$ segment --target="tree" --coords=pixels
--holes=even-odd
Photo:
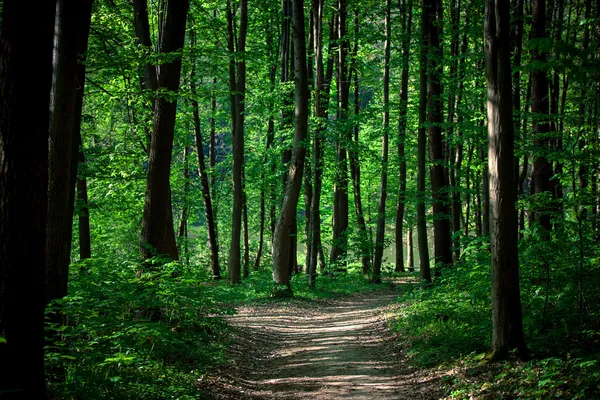
[[[248,9],[247,0],[240,0],[240,20],[236,44],[236,35],[235,22],[230,0],[227,1],[227,15],[228,49],[230,54],[229,69],[229,76],[230,98],[232,130],[233,154],[232,179],[233,183],[232,237],[230,246],[228,272],[228,281],[233,284],[241,283],[241,252],[240,248],[241,240],[242,214],[244,203],[243,187],[244,141],[244,102],[246,83],[246,65],[243,57],[238,59],[234,54],[245,54],[248,20]]]
[[[9,393],[12,399],[45,399],[44,350],[44,327],[46,244],[46,227],[48,188],[48,149],[49,107],[52,73],[53,30],[56,3],[52,1],[40,2],[33,13],[29,2],[6,0],[2,6],[2,30],[0,36],[0,339],[0,393]],[[35,73],[29,73],[35,65]]]
[[[422,0],[421,29],[421,37],[419,61],[420,61],[419,74],[420,85],[419,96],[419,113],[417,161],[417,202],[416,206],[417,222],[417,238],[419,250],[419,267],[421,279],[431,282],[431,277],[427,236],[425,200],[425,173],[427,138],[425,125],[427,110],[427,47],[429,42],[428,37],[428,16],[430,6],[427,0]]]
[[[294,144],[291,162],[288,173],[282,206],[276,225],[273,240],[273,277],[276,284],[290,286],[290,277],[288,265],[290,244],[290,229],[296,215],[296,211],[304,169],[304,160],[306,153],[305,143],[308,127],[308,102],[309,98],[304,18],[304,9],[303,0],[292,0],[294,59],[295,84],[296,92],[295,99],[296,103],[295,110]]]
[[[439,29],[442,19],[440,14],[441,7],[440,0],[426,0],[423,6],[429,8],[427,13],[428,49],[427,111],[429,153],[429,157],[432,164],[430,168],[431,187],[433,196],[433,212],[435,263],[435,274],[439,275],[441,268],[452,264],[450,221],[450,214],[448,198],[448,192],[447,169],[444,165],[445,158],[441,127],[442,119],[442,90],[441,86],[442,70],[442,53]]]
[[[548,134],[550,130],[548,118],[549,109],[548,88],[548,81],[545,66],[547,55],[542,42],[547,39],[546,26],[546,0],[532,0],[532,28],[531,32],[532,46],[532,60],[534,67],[531,73],[532,81],[532,103],[534,143],[536,150],[536,155],[533,161],[532,180],[533,192],[537,195],[544,193],[552,193],[550,178],[552,174],[552,166],[547,157],[549,144]],[[548,238],[551,227],[549,210],[545,209],[535,213],[535,219],[545,230],[544,238]]]
[[[398,129],[398,145],[397,149],[399,164],[399,175],[398,200],[396,210],[396,224],[395,235],[396,253],[395,272],[404,272],[403,229],[406,195],[407,164],[405,154],[405,148],[407,124],[408,98],[409,63],[410,55],[410,46],[412,30],[412,10],[413,0],[402,0],[400,8],[401,9],[402,35],[402,66],[400,90],[400,99]],[[412,256],[412,236],[409,235],[410,241],[410,247],[408,251]]]
[[[336,154],[337,160],[336,167],[334,191],[333,220],[333,242],[330,257],[331,263],[340,262],[345,256],[347,251],[348,219],[348,171],[346,146],[351,142],[347,125],[349,98],[349,85],[347,59],[349,48],[347,36],[347,0],[338,0],[337,19],[337,38],[339,38],[336,81],[337,79],[338,100],[337,117],[339,125],[336,147]]]
[[[164,95],[155,100],[154,121],[149,157],[146,192],[142,225],[140,253],[144,260],[155,255],[164,255],[176,260],[178,255],[175,239],[170,194],[170,171],[177,105],[177,100],[171,100]],[[188,6],[188,0],[168,0],[166,7],[166,20],[161,34],[160,49],[161,54],[172,53],[179,51],[183,48]],[[161,65],[158,75],[158,87],[176,94],[179,88],[181,69],[181,55],[177,56]]]
[[[72,238],[72,218],[74,207],[75,189],[79,148],[79,135],[83,90],[78,88],[83,81],[78,64],[78,57],[86,50],[91,14],[92,0],[79,1],[59,0],[57,4],[55,33],[56,41],[54,52],[53,83],[50,106],[51,110],[49,136],[49,158],[48,205],[46,246],[47,256],[46,260],[47,288],[48,300],[64,297],[67,293],[67,287]]]
[[[385,9],[385,31],[384,60],[383,87],[383,126],[382,149],[380,190],[378,207],[376,237],[375,246],[375,252],[372,281],[375,283],[381,283],[381,267],[384,245],[384,241],[386,217],[387,179],[388,165],[389,139],[389,118],[390,120],[389,105],[390,58],[391,36],[391,22],[390,18],[391,8],[390,0],[386,0]]]
[[[516,191],[514,168],[514,128],[512,118],[512,89],[511,80],[509,0],[486,0],[484,38],[487,91],[487,108],[489,147],[488,153],[490,184],[490,200],[491,228],[490,237],[492,256],[492,317],[493,327],[491,360],[506,359],[510,350],[517,349],[522,357],[527,353],[523,333],[519,283],[519,270],[517,240],[517,215],[515,207]]]
[[[190,87],[192,98],[191,102],[192,108],[194,132],[198,165],[198,172],[201,182],[202,194],[209,240],[210,260],[210,269],[212,279],[221,279],[221,273],[219,261],[219,250],[216,217],[214,210],[209,181],[204,154],[204,145],[200,122],[199,104],[195,97],[197,95],[195,69],[192,64],[190,75]],[[195,32],[192,30],[192,43],[195,44]]]
[[[354,15],[354,47],[352,52],[351,73],[353,72],[354,92],[354,117],[353,142],[349,149],[349,158],[350,170],[354,194],[354,198],[359,236],[359,246],[361,255],[362,273],[366,275],[370,271],[371,259],[371,247],[372,249],[371,236],[368,232],[366,225],[362,198],[360,161],[358,151],[359,147],[360,119],[359,120],[360,104],[359,73],[358,62],[359,26],[359,15],[358,8],[355,8]]]

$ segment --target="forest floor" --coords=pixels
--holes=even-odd
[[[333,300],[314,300],[292,299],[242,306],[228,320],[236,329],[236,344],[229,349],[231,361],[199,382],[199,386],[209,399],[369,399],[438,399],[444,395],[440,380],[444,373],[439,370],[416,369],[409,366],[387,323],[397,291],[390,289],[358,294]]]

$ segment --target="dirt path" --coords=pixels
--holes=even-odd
[[[402,364],[402,354],[394,346],[386,326],[384,312],[397,295],[391,290],[353,296],[335,301],[311,302],[294,301],[241,308],[238,313],[230,318],[230,322],[239,329],[240,341],[232,351],[234,362],[204,384],[210,388],[210,396],[215,399],[435,399],[441,398],[439,377],[429,371],[416,371]]]

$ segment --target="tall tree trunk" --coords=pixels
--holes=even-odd
[[[218,237],[216,217],[213,206],[213,200],[211,192],[204,154],[204,143],[200,124],[199,105],[196,99],[197,93],[196,84],[195,69],[192,65],[190,76],[191,102],[193,114],[193,119],[194,133],[198,166],[198,173],[200,177],[202,196],[208,233],[210,258],[210,264],[211,278],[216,280],[221,279],[221,272],[219,260],[219,254]],[[195,34],[192,32],[192,44],[195,45]]]
[[[231,7],[230,0],[227,3],[228,37],[229,51],[232,57],[229,68],[230,80],[230,97],[232,105],[233,164],[232,169],[233,193],[232,226],[232,237],[230,247],[228,273],[229,283],[236,284],[241,282],[241,243],[242,217],[244,198],[243,190],[244,146],[244,122],[245,108],[244,104],[246,80],[246,67],[244,57],[236,60],[235,54],[245,54],[248,19],[248,7],[247,0],[240,0],[240,23],[237,38],[237,46],[234,46],[235,38],[235,23]]]
[[[405,208],[406,192],[407,167],[405,153],[406,132],[407,124],[409,65],[411,36],[412,32],[412,10],[413,0],[401,0],[400,8],[402,16],[401,18],[402,26],[401,30],[403,34],[402,43],[402,66],[400,92],[399,119],[398,128],[398,148],[397,148],[399,164],[399,181],[398,200],[396,211],[395,246],[396,250],[395,272],[404,272],[403,229]]]
[[[345,125],[348,118],[349,92],[349,84],[347,62],[347,58],[349,47],[347,36],[347,0],[338,0],[337,5],[338,30],[337,35],[339,39],[337,67],[338,113],[339,132],[336,147],[337,164],[334,187],[333,224],[333,240],[330,257],[332,263],[340,262],[345,259],[348,244],[348,181],[347,144],[351,142],[351,132]]]
[[[170,170],[177,104],[177,100],[171,101],[164,97],[160,97],[156,101],[154,120],[148,168],[147,182],[141,238],[140,254],[144,260],[156,255],[163,255],[176,260],[178,256],[172,217],[170,187]],[[161,40],[160,47],[160,53],[171,53],[182,49],[184,43],[186,19],[188,7],[188,0],[169,1],[167,5],[167,15]],[[181,69],[181,57],[176,57],[170,62],[161,65],[158,81],[160,88],[176,93],[178,93]]]
[[[526,356],[526,350],[523,332],[519,282],[519,270],[517,240],[517,215],[515,205],[516,197],[514,179],[514,128],[512,116],[511,72],[509,30],[509,0],[486,0],[485,21],[485,38],[484,42],[486,63],[488,134],[489,140],[489,166],[492,222],[490,239],[492,254],[492,315],[493,329],[491,358],[495,360],[507,359],[509,351],[516,348],[521,356]]]
[[[14,399],[46,399],[44,368],[44,327],[46,244],[46,225],[48,190],[48,152],[49,106],[52,77],[52,54],[55,2],[51,1],[36,3],[34,11],[30,2],[4,0],[2,7],[2,29],[0,38],[0,334],[5,340],[0,345],[0,392],[7,393]]]
[[[83,104],[85,88],[86,65],[85,64],[91,20],[91,9],[93,4],[93,0],[78,2],[78,9],[82,18],[78,18],[77,31],[77,50],[79,62],[77,66],[76,79],[73,130],[73,140],[72,159],[76,162],[71,164],[71,193],[76,190],[77,194],[79,229],[79,241],[80,259],[91,258],[91,247],[89,213],[86,177],[79,173],[78,165],[86,164],[82,144],[81,125]],[[74,201],[74,195],[72,195],[70,201]]]
[[[466,73],[465,68],[465,63],[466,53],[468,49],[468,35],[466,31],[464,32],[460,49],[461,56],[459,56],[459,40],[460,38],[459,29],[461,10],[461,2],[458,0],[451,11],[452,17],[452,55],[451,77],[457,80],[458,82],[456,91],[451,90],[449,95],[448,118],[449,125],[448,130],[448,143],[453,142],[457,144],[450,146],[451,150],[449,156],[450,165],[449,176],[449,182],[451,190],[451,205],[452,227],[453,240],[452,244],[453,252],[453,261],[456,262],[460,259],[461,250],[460,245],[462,204],[461,199],[460,176],[462,166],[463,152],[463,133],[460,127],[463,121],[463,113],[460,112],[464,90],[464,82]],[[457,121],[458,128],[456,134],[456,138],[452,138],[454,130],[454,120],[457,113]],[[465,25],[469,26],[470,21],[468,14],[465,19]]]
[[[77,82],[79,49],[85,51],[91,15],[91,0],[74,2],[70,0],[58,0],[56,13],[53,84],[50,103],[51,115],[50,113],[48,202],[46,249],[46,271],[47,299],[50,300],[64,297],[67,293],[68,274],[72,239],[72,227],[77,166],[77,152],[73,149],[76,145],[74,137],[75,125],[79,120],[75,115],[76,111],[82,112],[77,103]]]
[[[263,249],[264,239],[264,232],[266,208],[266,190],[264,170],[261,173],[261,198],[260,202],[259,233],[259,243],[257,252],[254,263],[254,269],[258,270],[260,266]],[[269,166],[272,174],[274,165],[270,160],[267,155],[274,142],[275,123],[274,118],[274,101],[270,100],[269,105],[269,118],[267,124],[267,136],[265,145],[266,149],[263,161],[265,166]],[[275,54],[274,47],[273,32],[271,26],[270,21],[266,21],[265,25],[266,41],[267,48],[269,52],[270,59],[273,59]],[[269,80],[270,84],[269,89],[271,99],[275,89],[275,82],[277,66],[275,62],[271,62],[269,70]]]
[[[428,61],[427,102],[427,109],[429,156],[431,164],[430,171],[431,185],[433,198],[434,239],[435,261],[435,274],[439,276],[441,268],[452,265],[452,248],[450,227],[447,173],[444,163],[445,156],[441,128],[442,118],[441,89],[442,67],[442,52],[438,26],[441,24],[442,19],[438,12],[440,0],[426,0],[423,7],[429,7],[427,23],[429,56]]]
[[[547,157],[549,146],[549,140],[547,136],[550,130],[548,118],[549,109],[548,94],[548,82],[545,65],[547,57],[547,53],[537,45],[531,52],[532,62],[539,64],[532,71],[532,104],[534,144],[536,155],[533,161],[532,181],[535,194],[540,194],[546,192],[552,193],[550,178],[552,174],[552,166]],[[547,38],[546,27],[546,0],[532,0],[532,21],[531,38],[538,40]],[[548,239],[551,228],[549,209],[540,210],[535,212],[535,219],[545,230],[544,238]]]
[[[431,2],[430,0],[422,0],[421,32],[420,55],[419,59],[420,63],[419,72],[420,80],[419,103],[419,111],[417,169],[417,202],[416,206],[417,222],[417,229],[419,253],[419,267],[421,279],[431,283],[431,276],[427,235],[427,231],[425,201],[425,195],[426,187],[425,183],[426,173],[425,167],[426,163],[427,139],[425,126],[427,111],[427,62],[428,58],[427,51],[429,44],[427,29]]]
[[[273,279],[276,284],[286,285],[291,292],[288,264],[291,238],[290,234],[296,211],[304,169],[304,160],[306,151],[304,142],[307,136],[308,122],[308,102],[309,98],[304,20],[304,11],[303,0],[292,0],[294,61],[296,95],[294,145],[281,211],[276,225],[273,243]]]
[[[381,283],[381,266],[384,247],[386,215],[387,181],[388,163],[389,141],[389,93],[390,67],[391,27],[391,20],[390,16],[391,10],[390,0],[386,0],[385,25],[384,63],[383,82],[383,125],[382,146],[381,169],[381,176],[378,207],[376,236],[372,283]]]
[[[359,97],[360,93],[357,62],[358,52],[359,20],[358,8],[354,11],[354,47],[352,53],[351,70],[354,74],[354,93],[353,99],[354,107],[353,142],[349,149],[350,172],[351,176],[354,194],[354,198],[359,234],[359,247],[361,255],[362,273],[366,274],[370,271],[371,251],[371,238],[367,231],[362,201],[361,184],[361,174],[360,161],[358,153],[359,143],[359,117],[360,110]]]
[[[315,71],[314,116],[317,121],[313,134],[313,146],[312,150],[313,164],[313,193],[311,199],[311,206],[309,226],[310,234],[310,260],[307,260],[307,272],[309,276],[309,287],[315,287],[317,265],[319,257],[323,255],[321,246],[320,203],[322,183],[323,153],[323,135],[327,123],[330,82],[331,72],[329,72],[329,78],[325,75],[323,61],[323,47],[322,43],[323,29],[323,8],[324,0],[313,0],[312,5],[313,47]]]

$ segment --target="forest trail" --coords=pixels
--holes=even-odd
[[[239,341],[231,350],[234,362],[215,375],[201,383],[213,399],[355,399],[359,400],[384,399],[439,399],[442,395],[438,374],[429,371],[412,369],[402,363],[402,354],[394,345],[385,320],[385,312],[398,294],[392,289],[356,295],[334,300],[312,302],[296,300],[241,307],[237,314],[229,318],[229,322],[239,330]]]

